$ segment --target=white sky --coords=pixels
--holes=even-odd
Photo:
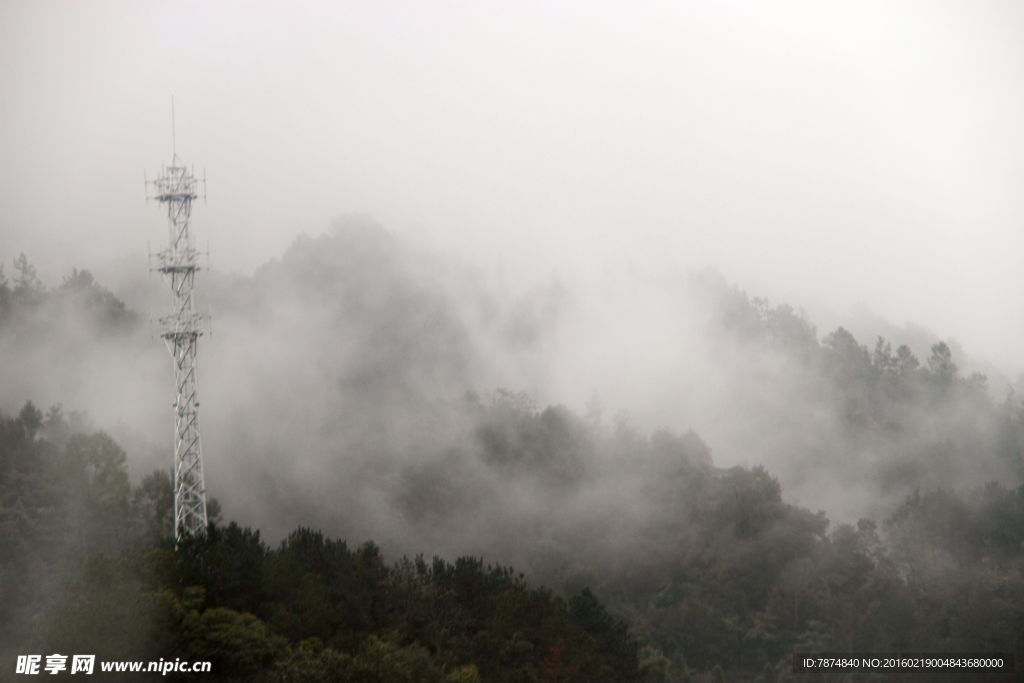
[[[1015,373],[1024,370],[1024,269],[1020,268],[1024,206],[1024,7],[1019,1],[683,2],[57,2],[0,0],[0,255],[9,274],[14,254],[25,250],[51,282],[74,264],[116,281],[115,267],[145,267],[146,244],[163,240],[161,212],[143,201],[143,169],[153,172],[170,156],[169,95],[176,95],[178,153],[209,175],[209,204],[197,206],[195,225],[201,243],[209,240],[215,266],[246,272],[280,253],[298,233],[322,233],[335,215],[367,212],[396,232],[531,279],[630,261],[644,268],[713,266],[752,292],[806,307],[842,311],[860,303],[897,323],[920,322]]]

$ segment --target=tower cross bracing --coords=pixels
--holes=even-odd
[[[199,254],[195,247],[190,225],[193,200],[197,199],[200,184],[205,188],[205,180],[197,180],[193,172],[182,163],[175,152],[171,164],[163,167],[155,180],[147,182],[147,190],[152,189],[150,197],[167,207],[168,246],[157,254],[158,270],[169,284],[171,292],[170,313],[160,318],[160,335],[171,355],[175,382],[174,417],[174,460],[173,471],[175,540],[204,533],[207,526],[207,507],[198,412],[199,404],[197,389],[197,345],[202,332],[203,317],[196,312],[194,290]]]

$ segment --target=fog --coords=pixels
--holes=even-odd
[[[794,647],[975,652],[982,646],[1020,653],[1024,422],[1024,276],[1018,267],[1024,206],[1024,7],[1014,2],[656,2],[208,3],[6,2],[0,4],[0,570],[0,601],[14,606],[0,623],[1,656],[57,636],[171,656],[200,653],[227,630],[194,630],[207,617],[265,629],[273,657],[231,652],[251,664],[367,656],[373,644],[419,647],[420,635],[398,635],[348,609],[356,590],[334,571],[380,571],[380,589],[404,607],[403,590],[435,581],[420,565],[377,566],[372,546],[353,553],[321,536],[379,544],[387,561],[407,555],[470,556],[513,565],[531,584],[570,598],[587,586],[623,620],[624,666],[653,681],[721,679],[712,668],[769,674],[787,665]],[[207,534],[171,544],[173,377],[157,321],[170,306],[167,284],[150,267],[167,240],[165,206],[147,200],[143,181],[176,155],[207,179],[207,196],[193,206],[192,229],[203,255],[196,285],[198,310],[209,319],[199,343],[198,382],[206,490],[216,503]],[[513,681],[489,650],[453,656],[431,648],[442,671],[472,660]],[[561,662],[561,650],[526,652],[518,625],[501,648],[545,667]],[[471,619],[468,644],[489,629]],[[330,629],[304,614],[315,603]],[[281,667],[259,680],[292,680]]]
[[[0,11],[0,136],[5,152],[0,187],[5,212],[0,254],[28,253],[45,281],[55,284],[74,267],[87,268],[144,320],[164,311],[163,284],[146,273],[147,255],[166,239],[160,210],[144,202],[143,171],[155,172],[171,155],[171,96],[175,95],[176,151],[209,174],[209,202],[197,205],[192,226],[213,270],[199,285],[201,302],[215,314],[200,366],[212,485],[254,458],[283,459],[260,476],[316,477],[386,421],[389,443],[366,452],[404,453],[423,436],[395,427],[437,418],[423,406],[502,388],[583,413],[589,404],[644,431],[694,429],[708,441],[719,464],[768,465],[801,503],[855,519],[866,501],[838,502],[830,488],[813,493],[787,474],[791,441],[764,442],[767,423],[816,419],[815,393],[794,389],[792,361],[738,344],[715,326],[716,304],[693,285],[703,277],[802,310],[822,337],[841,324],[870,346],[877,334],[911,346],[923,360],[938,339],[950,340],[963,371],[983,370],[996,401],[1023,365],[1015,341],[1024,329],[1024,283],[1016,268],[1022,173],[1022,12],[1015,3],[863,3],[843,9],[811,3],[646,5],[525,3],[503,8],[464,4],[229,4],[6,3]],[[139,471],[161,462],[166,358],[145,324],[134,331],[128,352],[115,343],[76,353],[42,346],[7,379],[4,401],[62,402],[118,432]],[[319,261],[309,248],[356,250]]]
[[[657,539],[669,529],[687,527],[687,490],[701,480],[679,474],[694,466],[763,466],[780,481],[786,501],[827,513],[836,522],[887,518],[914,490],[970,490],[991,481],[1017,481],[1018,463],[995,410],[1006,384],[998,374],[982,389],[946,389],[937,376],[883,370],[886,363],[798,313],[753,300],[715,271],[606,269],[600,276],[517,281],[396,235],[367,217],[347,216],[322,236],[301,238],[250,276],[203,272],[202,302],[216,313],[201,343],[200,390],[207,483],[228,517],[258,527],[272,540],[303,524],[351,539],[374,538],[391,552],[479,553],[529,569],[540,578],[573,577],[560,563],[615,572],[622,551],[656,565],[662,556]],[[125,446],[134,478],[168,466],[171,386],[166,353],[144,317],[128,312],[111,317],[106,304],[62,285],[29,317],[14,317],[0,349],[5,358],[0,409],[11,415],[25,399],[84,411]],[[938,338],[926,331],[888,327],[892,347],[906,343],[924,362]],[[162,310],[164,291],[139,274],[134,297],[141,310]],[[971,357],[954,348],[963,378],[975,369]]]
[[[1013,375],[1024,369],[1014,340],[1024,331],[1024,284],[1015,258],[1022,207],[1022,8],[1015,2],[859,3],[839,7],[817,3],[652,3],[641,8],[613,3],[518,3],[499,7],[469,3],[174,3],[6,3],[0,9],[0,144],[0,199],[5,210],[0,252],[29,254],[49,281],[75,266],[89,268],[114,288],[145,268],[145,247],[164,238],[158,210],[143,203],[142,171],[154,171],[170,156],[170,95],[176,96],[178,153],[209,173],[209,203],[196,211],[195,229],[217,268],[246,274],[283,251],[298,234],[323,232],[339,214],[365,212],[409,240],[445,250],[512,280],[601,275],[608,268],[714,267],[747,290],[806,309],[832,327],[859,306],[900,326],[908,322],[939,330]]]

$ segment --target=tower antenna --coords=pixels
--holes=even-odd
[[[176,159],[176,133],[175,112],[174,97],[172,94],[171,99],[172,129],[172,164],[174,159]]]
[[[170,165],[163,166],[157,178],[147,182],[147,194],[152,188],[154,199],[167,207],[168,246],[157,254],[158,270],[171,287],[171,305],[169,313],[159,319],[161,337],[171,355],[176,393],[173,405],[174,419],[174,460],[173,469],[175,542],[205,533],[207,526],[207,507],[198,414],[197,373],[198,338],[202,335],[203,319],[196,311],[193,293],[196,273],[199,269],[198,256],[190,226],[192,203],[199,195],[200,180],[177,158],[174,125],[174,104],[172,95],[172,146],[174,154]]]

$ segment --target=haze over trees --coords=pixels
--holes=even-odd
[[[1024,412],[1015,394],[998,395],[948,343],[935,339],[925,350],[878,338],[866,345],[842,327],[821,336],[808,319],[787,305],[770,305],[708,274],[642,283],[661,292],[655,328],[667,333],[630,357],[634,365],[591,378],[613,384],[628,372],[664,380],[650,389],[692,423],[649,427],[601,406],[618,400],[587,386],[574,395],[599,394],[582,410],[537,401],[523,386],[554,396],[587,368],[594,347],[619,363],[615,336],[603,324],[631,306],[613,282],[599,307],[584,293],[557,282],[513,296],[477,273],[405,246],[377,227],[360,222],[298,243],[250,278],[211,275],[219,326],[201,375],[211,490],[225,511],[206,538],[173,552],[169,544],[170,486],[163,461],[118,445],[139,442],[133,429],[103,424],[114,439],[77,411],[96,412],[72,377],[77,366],[105,367],[82,376],[120,391],[134,382],[114,362],[161,352],[139,316],[85,272],[75,270],[58,287],[45,287],[24,257],[0,283],[0,342],[4,363],[0,474],[0,636],[5,661],[18,651],[92,651],[115,657],[213,659],[216,680],[321,680],[344,680],[673,681],[711,679],[719,668],[733,680],[781,680],[794,650],[947,650],[1024,653]],[[163,406],[160,384],[136,389]],[[39,409],[25,398],[70,406]]]

